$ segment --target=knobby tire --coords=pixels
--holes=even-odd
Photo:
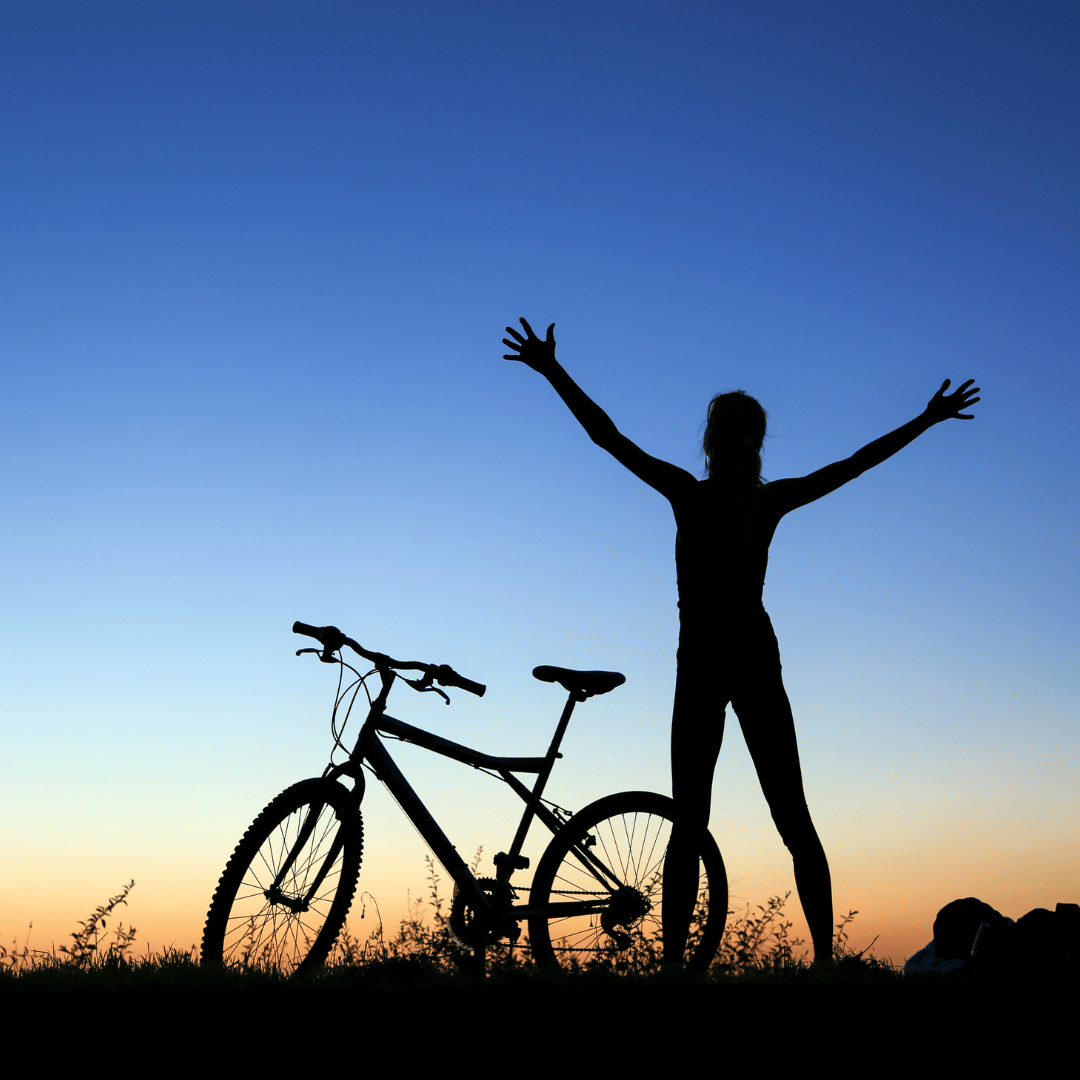
[[[201,950],[202,962],[280,972],[294,977],[322,965],[340,933],[356,890],[363,844],[362,821],[357,807],[346,809],[351,793],[340,783],[324,779],[309,779],[293,785],[275,798],[258,816],[238,844],[221,877],[207,916]],[[294,859],[275,894],[274,880],[292,855]],[[322,873],[315,894],[308,897]]]

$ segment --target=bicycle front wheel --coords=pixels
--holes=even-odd
[[[280,794],[262,811],[240,841],[221,876],[206,919],[201,952],[202,962],[300,975],[321,964],[328,955],[344,923],[356,889],[362,850],[363,830],[358,808],[346,809],[351,793],[341,784],[323,778],[300,781]]]
[[[624,792],[598,800],[575,815],[554,837],[538,864],[528,903],[535,912],[528,920],[531,951],[537,964],[575,970],[599,965],[637,974],[658,967],[662,956],[663,876],[675,805],[670,798],[649,792]],[[713,837],[705,830],[699,842],[699,894],[686,951],[689,967],[704,971],[719,949],[727,913],[727,881],[722,857]]]

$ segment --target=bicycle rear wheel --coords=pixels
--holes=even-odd
[[[650,792],[624,792],[598,800],[575,815],[553,838],[537,866],[528,904],[539,911],[528,920],[530,944],[535,961],[541,966],[558,966],[572,970],[600,965],[628,972],[643,972],[659,966],[662,956],[663,873],[674,810],[672,799]],[[720,945],[727,913],[727,881],[722,857],[713,837],[705,830],[699,843],[699,895],[686,952],[689,967],[700,971],[708,967]]]
[[[283,791],[262,811],[240,841],[221,876],[206,919],[201,950],[202,962],[275,971],[296,976],[320,965],[328,955],[344,923],[356,889],[363,843],[362,821],[358,809],[345,810],[351,793],[341,784],[325,779],[308,779]]]

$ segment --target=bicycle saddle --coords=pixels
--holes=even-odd
[[[617,672],[595,671],[580,671],[547,665],[534,668],[533,673],[534,677],[541,681],[561,684],[568,692],[576,695],[581,699],[610,692],[625,682],[625,676]]]

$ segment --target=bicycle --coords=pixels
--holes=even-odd
[[[450,697],[433,683],[483,696],[486,687],[463,677],[447,666],[401,661],[364,649],[334,626],[318,627],[296,622],[292,631],[316,639],[322,648],[297,649],[340,667],[331,725],[335,748],[323,775],[292,785],[270,802],[245,833],[221,875],[207,915],[202,942],[202,963],[271,969],[298,976],[323,964],[341,931],[356,890],[364,839],[360,806],[366,790],[365,767],[386,785],[456,885],[448,926],[460,944],[478,954],[498,941],[515,945],[525,922],[532,956],[539,966],[575,969],[602,963],[620,970],[640,970],[660,960],[664,861],[675,807],[671,799],[653,792],[629,791],[607,796],[572,814],[542,797],[575,705],[589,697],[608,693],[626,681],[620,673],[537,666],[534,677],[561,685],[569,694],[547,753],[542,757],[497,757],[473,750],[386,715],[386,702],[398,678],[415,690]],[[407,742],[499,777],[525,802],[525,809],[508,851],[495,855],[496,878],[476,878],[395,764],[380,736]],[[688,950],[688,967],[704,971],[718,949],[727,913],[727,881],[720,850],[705,830],[699,837],[699,909]],[[534,817],[553,834],[536,867],[526,903],[520,905],[513,875],[530,867],[522,849]],[[368,714],[350,752],[341,740],[361,688],[368,698]],[[343,659],[344,645],[373,666],[363,675]],[[537,774],[531,790],[514,773]],[[382,687],[373,698],[367,684],[376,674]],[[405,678],[402,671],[419,671],[419,678]],[[339,749],[347,758],[334,763]],[[355,678],[346,685],[346,670]]]

